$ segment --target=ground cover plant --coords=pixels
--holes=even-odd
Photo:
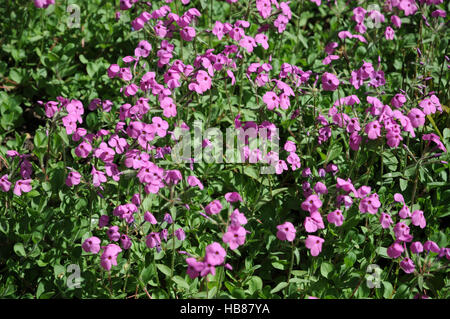
[[[441,0],[332,1],[222,0],[109,1],[7,0],[1,4],[0,105],[0,296],[4,298],[223,298],[448,298],[450,193],[449,173],[450,119],[448,2]]]

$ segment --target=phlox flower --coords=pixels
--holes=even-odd
[[[293,224],[289,222],[284,222],[286,223],[277,226],[277,230],[278,230],[276,235],[278,239],[283,241],[286,240],[292,242],[295,238],[296,234],[296,230],[293,225]]]
[[[308,236],[305,242],[306,247],[309,249],[312,256],[317,256],[322,250],[322,245],[324,241],[325,240],[321,238],[313,235],[308,235]]]

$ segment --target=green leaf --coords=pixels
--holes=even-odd
[[[177,285],[179,288],[183,288],[187,290],[191,289],[190,288],[189,284],[185,281],[185,279],[179,276],[174,276],[172,279]]]
[[[280,282],[277,286],[270,291],[273,294],[278,292],[285,288],[290,284],[286,282]]]
[[[328,278],[328,275],[333,269],[334,268],[333,265],[327,262],[323,262],[321,265],[320,270],[323,277]]]
[[[393,291],[393,287],[391,283],[387,281],[384,281],[382,282],[384,287],[383,292],[383,297],[387,299],[391,298],[391,296]]]
[[[153,276],[154,272],[154,268],[153,264],[143,269],[140,275],[141,279],[144,283],[145,284],[147,284]]]
[[[286,269],[285,268],[284,265],[278,262],[272,262],[272,266],[277,269],[282,270]]]
[[[261,290],[263,286],[263,282],[261,278],[257,276],[252,276],[249,282],[249,290],[252,295],[254,293]]]
[[[26,256],[25,250],[23,244],[24,243],[16,243],[13,248],[15,253],[19,256],[24,257]]]
[[[156,264],[157,267],[159,271],[166,275],[168,277],[172,276],[171,275],[171,270],[168,266],[161,264]]]

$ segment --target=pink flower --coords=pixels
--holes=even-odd
[[[156,232],[151,232],[146,238],[146,244],[148,248],[153,248],[161,245],[161,240],[159,234]]]
[[[27,180],[18,180],[15,185],[13,192],[15,195],[20,196],[22,195],[22,192],[26,193],[31,191],[32,190],[31,181],[33,180],[29,179],[25,179]]]
[[[9,191],[11,186],[11,182],[8,179],[8,175],[6,174],[0,178],[0,187],[4,193]]]
[[[266,107],[270,110],[272,110],[279,107],[280,103],[280,100],[278,96],[272,91],[269,91],[265,93],[263,97],[263,102],[268,106]]]
[[[105,247],[104,252],[101,257],[101,265],[104,269],[109,271],[111,269],[112,265],[117,266],[117,259],[118,255],[122,250],[118,245],[114,244],[110,244]]]
[[[381,225],[383,229],[388,229],[393,223],[392,219],[390,215],[386,213],[381,213],[380,220]]]
[[[139,42],[138,46],[135,50],[135,56],[138,57],[142,57],[146,58],[149,54],[152,48],[151,44],[145,40],[143,40]]]
[[[248,53],[254,52],[253,51],[254,47],[258,46],[257,45],[255,39],[249,36],[244,35],[241,39],[240,38],[239,45],[242,47],[246,49]]]
[[[335,226],[341,226],[343,223],[344,217],[341,210],[338,209],[328,214],[327,217],[328,222],[331,223],[335,224]]]
[[[394,233],[397,239],[397,240],[402,241],[410,242],[412,239],[412,237],[409,232],[410,232],[410,228],[404,223],[402,222],[398,222],[394,227]]]
[[[203,190],[204,188],[203,184],[201,182],[197,177],[193,176],[189,176],[187,180],[189,185],[190,185],[191,187],[198,186],[200,190]]]
[[[411,243],[410,248],[411,252],[415,254],[419,254],[419,253],[423,252],[423,246],[420,242],[416,241],[416,242]]]
[[[79,157],[83,158],[87,158],[90,153],[92,150],[92,146],[87,142],[82,142],[75,150],[75,154]]]
[[[186,237],[184,230],[181,228],[179,228],[175,230],[175,235],[178,240],[183,241]]]
[[[146,212],[145,212],[144,216],[144,220],[154,225],[158,224],[157,223],[157,221],[153,214],[148,211]]]
[[[322,85],[324,90],[327,91],[335,91],[338,87],[340,82],[337,77],[334,74],[326,72],[322,75]]]
[[[296,146],[295,142],[289,141],[287,141],[284,146],[284,148],[287,152],[292,153],[290,152],[295,152],[296,150]]]
[[[230,218],[230,225],[231,227],[236,229],[243,225],[247,224],[247,219],[243,213],[240,213],[238,209],[235,209],[231,215]]]
[[[361,200],[359,207],[361,213],[365,213],[367,212],[371,214],[376,214],[378,210],[378,209],[381,205],[377,194],[373,194]]]
[[[222,206],[220,201],[218,200],[214,200],[206,206],[205,207],[205,212],[210,215],[214,215],[220,213],[221,209],[222,211]]]
[[[100,215],[99,221],[99,225],[98,223],[99,228],[103,228],[103,227],[108,225],[109,221],[109,216],[107,215],[102,215],[101,217]]]
[[[415,128],[422,126],[425,124],[425,114],[420,110],[416,108],[412,108],[408,114],[408,118],[410,119],[412,127]]]
[[[314,191],[318,194],[328,194],[328,191],[326,185],[321,182],[317,182],[314,187]]]
[[[226,252],[220,244],[216,242],[214,242],[206,247],[205,252],[206,250],[205,257],[205,261],[213,266],[220,265],[224,262],[226,254]]]
[[[416,226],[420,226],[421,229],[425,228],[426,224],[426,219],[425,219],[423,211],[419,210],[415,210],[412,214],[411,218],[412,220],[412,224]]]
[[[415,266],[413,262],[410,258],[406,257],[400,263],[400,267],[407,273],[413,273],[415,269]]]
[[[88,238],[84,241],[82,245],[82,249],[86,252],[90,252],[96,254],[100,251],[100,246],[101,240],[98,238],[94,236],[89,238]]]
[[[118,241],[120,238],[119,227],[117,226],[112,226],[108,229],[107,234],[110,240],[114,241]]]
[[[128,249],[132,246],[132,242],[131,240],[126,234],[122,234],[120,238],[121,245],[123,249],[127,250]]]
[[[400,218],[405,219],[411,217],[411,213],[409,207],[406,205],[402,205],[404,206],[400,209],[399,214]]]
[[[106,174],[101,171],[96,170],[93,166],[91,173],[91,174],[93,177],[93,184],[95,187],[99,187],[101,184],[107,181],[107,179],[105,175]]]
[[[278,230],[276,235],[278,239],[283,241],[286,240],[292,242],[295,238],[296,234],[296,230],[293,225],[293,224],[289,222],[284,222],[286,223],[277,226],[277,228]]]
[[[308,235],[308,236],[305,242],[305,246],[309,249],[312,256],[317,256],[322,250],[322,245],[324,241],[325,240],[321,238],[313,235]]]
[[[440,248],[439,247],[435,242],[431,241],[426,241],[423,246],[424,250],[428,252],[431,251],[435,253],[439,253],[440,252]]]
[[[393,40],[394,38],[394,34],[395,34],[394,30],[390,27],[388,26],[385,31],[385,38],[388,40]]]
[[[319,229],[323,229],[325,228],[321,214],[317,211],[318,212],[312,212],[310,216],[305,218],[304,225],[306,231],[310,233],[315,232]]]
[[[367,133],[369,139],[374,140],[381,136],[381,126],[379,122],[377,121],[372,121],[367,124],[365,128],[365,132]]]
[[[387,248],[387,255],[391,258],[395,259],[399,257],[400,257],[404,250],[402,244],[397,241]]]
[[[398,16],[394,15],[392,16],[391,17],[391,21],[394,26],[398,28],[400,28],[402,23],[401,24],[401,20]]]
[[[226,193],[225,196],[226,201],[231,203],[234,202],[241,201],[242,203],[242,197],[238,194],[240,193],[234,192],[228,192],[230,193]]]
[[[188,264],[188,267],[186,272],[191,279],[194,279],[200,276],[201,271],[205,268],[205,264],[202,262],[198,261],[194,258],[191,257],[186,259],[186,263]]]
[[[81,174],[76,171],[71,171],[68,175],[66,181],[66,185],[70,187],[74,186],[72,185],[76,185],[80,184],[81,180]]]
[[[229,227],[228,228],[227,232],[223,235],[222,239],[224,243],[228,243],[231,250],[233,250],[244,244],[246,236],[246,230],[242,227],[237,228]]]
[[[301,204],[301,208],[305,211],[307,211],[311,213],[314,212],[318,211],[319,208],[322,207],[322,203],[320,199],[317,195],[311,195]]]
[[[195,38],[196,34],[195,28],[187,26],[182,29],[181,28],[180,34],[182,39],[189,42],[193,40]]]

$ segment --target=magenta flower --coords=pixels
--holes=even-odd
[[[378,208],[382,205],[381,204],[376,193],[375,193],[367,197],[362,199],[359,205],[359,208],[361,213],[365,213],[367,212],[371,214],[375,214],[378,212]]]
[[[145,212],[144,216],[144,220],[154,225],[158,224],[157,223],[157,221],[153,214],[148,211],[146,212]]]
[[[318,211],[319,208],[322,207],[322,202],[318,196],[316,195],[310,195],[303,203],[302,201],[301,208],[305,211],[307,211],[311,213],[314,212]]]
[[[191,187],[198,186],[200,190],[203,190],[204,188],[203,184],[201,182],[197,177],[193,176],[189,176],[187,179],[188,183]]]
[[[186,263],[188,264],[188,267],[186,272],[191,279],[194,279],[198,277],[205,267],[205,266],[204,262],[197,261],[195,258],[191,257],[186,259]]]
[[[92,150],[92,146],[87,142],[82,142],[75,150],[75,154],[79,157],[83,158],[87,158],[90,153]]]
[[[335,91],[338,87],[340,82],[337,77],[333,74],[326,72],[322,75],[322,85],[324,90],[327,91]]]
[[[107,179],[105,175],[106,174],[102,172],[97,170],[93,167],[91,173],[91,174],[93,177],[93,185],[96,187],[98,187],[103,183],[107,181]]]
[[[118,241],[120,238],[119,227],[117,226],[112,226],[108,229],[107,234],[110,240],[114,241]]]
[[[6,174],[0,178],[0,187],[4,193],[9,191],[11,186],[11,182],[8,179],[8,175]]]
[[[183,241],[186,237],[184,230],[181,228],[179,228],[175,230],[175,235],[178,240]]]
[[[66,185],[70,187],[80,184],[81,180],[81,174],[75,171],[70,171],[68,175],[66,181]]]
[[[335,224],[335,226],[342,226],[344,219],[344,217],[341,210],[338,209],[328,214],[327,217],[328,222],[331,223]]]
[[[230,216],[230,227],[238,229],[241,225],[243,225],[247,224],[247,219],[243,213],[240,213],[238,209],[235,209],[231,215]]]
[[[439,253],[440,252],[440,248],[439,247],[435,242],[431,241],[426,241],[423,246],[424,250],[428,252],[431,251],[435,253]]]
[[[231,203],[234,202],[241,201],[242,203],[242,198],[239,193],[235,192],[228,192],[230,193],[226,193],[225,196],[226,201]]]
[[[235,228],[233,227],[228,227],[227,232],[223,235],[222,239],[224,243],[228,243],[231,250],[233,250],[244,244],[246,236],[246,230],[242,227]]]
[[[146,58],[149,54],[152,48],[151,44],[145,40],[143,40],[139,42],[138,46],[135,50],[135,56],[138,57],[142,57]]]
[[[126,234],[122,234],[120,238],[121,245],[123,249],[127,250],[128,249],[132,246],[132,242],[131,240]]]
[[[404,250],[402,244],[397,241],[387,248],[387,255],[392,258],[395,259],[399,257],[400,257]]]
[[[314,187],[314,191],[318,194],[328,194],[328,190],[325,184],[321,182],[317,182]]]
[[[420,110],[416,108],[412,108],[410,112],[408,114],[408,118],[410,119],[412,127],[415,128],[422,126],[425,124],[425,114]]]
[[[383,229],[388,229],[393,223],[392,219],[390,215],[386,213],[381,213],[380,219],[380,223]]]
[[[32,190],[31,181],[33,180],[29,179],[25,179],[27,180],[18,180],[15,185],[13,192],[15,195],[20,196],[22,195],[22,192],[26,193],[31,191]]]
[[[399,214],[400,218],[405,219],[411,217],[411,213],[409,207],[406,205],[402,205],[404,206],[400,209]]]
[[[272,110],[279,107],[280,103],[280,100],[278,96],[272,91],[269,91],[265,93],[263,97],[263,102],[268,106],[266,107],[270,110]]]
[[[103,253],[101,257],[101,265],[104,269],[109,271],[111,269],[112,265],[117,266],[117,259],[118,255],[122,250],[118,245],[114,244],[110,244],[105,247],[105,248]]]
[[[394,232],[397,239],[397,240],[402,241],[410,242],[412,239],[412,235],[410,235],[410,229],[405,223],[399,222],[394,227]]]
[[[385,31],[385,38],[388,40],[393,40],[394,38],[395,33],[393,29],[389,26],[388,26]]]
[[[411,252],[415,254],[420,254],[424,249],[423,245],[418,241],[411,243],[410,248]]]
[[[159,234],[155,232],[151,232],[146,238],[146,244],[148,248],[153,248],[161,245],[161,240]]]
[[[108,225],[109,221],[109,216],[107,215],[102,215],[101,217],[100,215],[99,221],[99,225],[97,225],[101,228],[102,228]]]
[[[101,240],[98,238],[94,236],[89,238],[88,238],[84,241],[82,245],[82,249],[86,252],[90,252],[96,254],[100,251],[100,246]]]
[[[223,263],[225,259],[226,253],[225,249],[219,244],[219,243],[215,242],[206,247],[205,260],[205,261],[213,266],[219,265]]]
[[[312,256],[317,256],[322,250],[322,245],[324,241],[325,240],[321,238],[313,235],[308,235],[308,236],[305,242],[305,246],[309,249]]]
[[[377,121],[372,121],[367,124],[365,128],[365,132],[367,133],[369,139],[374,140],[381,136],[381,126],[379,122]]]
[[[296,230],[293,225],[293,224],[289,222],[284,222],[286,223],[277,226],[277,228],[278,230],[276,235],[278,239],[283,241],[286,240],[292,242],[295,238],[296,234]]]
[[[415,266],[413,262],[410,258],[406,257],[400,263],[400,267],[407,273],[413,273],[415,269]]]
[[[425,228],[426,224],[426,219],[425,219],[423,211],[419,210],[415,210],[412,214],[411,218],[412,220],[412,224],[416,226],[420,226],[421,229]]]
[[[221,209],[222,211],[222,206],[220,201],[218,200],[214,200],[206,206],[205,207],[205,212],[210,215],[214,215],[220,213]]]

